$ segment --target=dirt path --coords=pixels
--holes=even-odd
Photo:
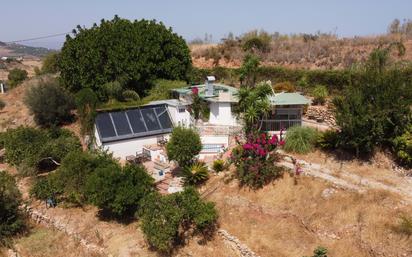
[[[383,190],[398,194],[403,197],[406,202],[412,205],[412,179],[408,178],[400,178],[394,183],[393,181],[385,183],[366,176],[357,175],[352,172],[345,169],[333,170],[323,165],[302,160],[297,160],[303,167],[304,175],[307,175],[323,179],[335,185],[335,186],[360,192],[364,192],[371,189]],[[279,164],[287,168],[294,170],[294,165],[290,157],[286,156]]]

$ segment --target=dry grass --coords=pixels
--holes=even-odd
[[[400,40],[399,36],[386,35],[371,37],[337,38],[332,35],[319,36],[315,41],[305,41],[302,36],[282,37],[271,41],[269,51],[264,53],[256,52],[260,57],[264,65],[269,66],[283,66],[291,68],[330,69],[337,69],[346,68],[357,62],[361,62],[366,60],[372,50],[382,44],[387,44],[391,42]],[[240,41],[235,41],[228,44],[223,43],[216,45],[196,45],[191,47],[193,62],[196,67],[210,68],[216,65],[227,67],[239,67],[246,53],[242,50]],[[412,60],[412,56],[411,52],[412,46],[412,40],[407,38],[403,38],[403,42],[406,48],[406,55],[401,58],[394,56],[397,60]]]
[[[399,235],[393,233],[391,226],[396,223],[403,211],[412,211],[410,207],[403,206],[398,196],[382,191],[369,191],[365,194],[361,194],[339,190],[329,198],[325,199],[321,196],[323,190],[330,187],[327,183],[308,177],[300,177],[296,186],[292,177],[286,175],[281,179],[259,191],[251,191],[247,189],[240,189],[235,181],[217,190],[209,196],[210,200],[215,201],[220,214],[220,220],[222,227],[245,243],[253,250],[262,256],[299,256],[308,255],[319,245],[327,247],[331,256],[370,256],[371,251],[377,253],[381,252],[389,256],[397,256],[404,253],[411,255],[411,246],[412,240],[401,239]]]
[[[40,227],[36,227],[31,231],[29,235],[16,240],[16,244],[15,245],[17,250],[21,256],[40,257],[50,257],[63,256],[67,257],[100,256],[98,255],[87,252],[79,243],[69,238],[62,232]]]

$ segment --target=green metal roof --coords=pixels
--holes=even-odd
[[[298,93],[280,93],[273,95],[269,96],[269,99],[272,105],[303,105],[310,104],[311,100],[302,95]]]

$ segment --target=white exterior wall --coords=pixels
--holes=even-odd
[[[99,147],[103,146],[103,149],[108,151],[112,153],[115,158],[125,159],[126,156],[132,155],[136,155],[137,152],[141,152],[145,145],[150,145],[157,144],[157,137],[161,135],[157,135],[145,137],[140,138],[128,139],[117,141],[104,143],[102,144],[99,138],[97,131],[95,132],[96,140],[96,145]],[[170,134],[162,134],[167,138]]]
[[[218,125],[233,126],[237,125],[237,122],[235,117],[232,112],[231,103],[227,102],[210,102],[209,104],[210,112],[209,123],[211,124]]]
[[[168,105],[168,109],[172,120],[175,127],[180,125],[185,127],[189,127],[191,125],[192,121],[191,116],[188,110],[187,111],[187,106],[184,106],[185,110],[185,112],[179,112],[177,106],[172,106]]]
[[[229,137],[227,136],[200,136],[202,144],[221,144],[227,147],[229,142]]]

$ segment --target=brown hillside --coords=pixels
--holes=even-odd
[[[330,35],[321,35],[313,40],[305,40],[304,36],[298,36],[282,37],[270,40],[268,49],[264,51],[253,49],[251,51],[260,57],[263,65],[268,66],[284,66],[290,68],[321,69],[338,69],[347,68],[358,62],[365,61],[372,50],[382,45],[388,45],[393,42],[402,42],[406,49],[405,56],[399,57],[394,53],[395,60],[400,61],[412,61],[412,39],[395,35],[389,35],[370,37],[339,38]],[[239,67],[246,53],[242,48],[244,39],[238,39],[226,40],[219,44],[190,45],[194,67],[205,68],[211,68],[215,66],[230,67]]]

